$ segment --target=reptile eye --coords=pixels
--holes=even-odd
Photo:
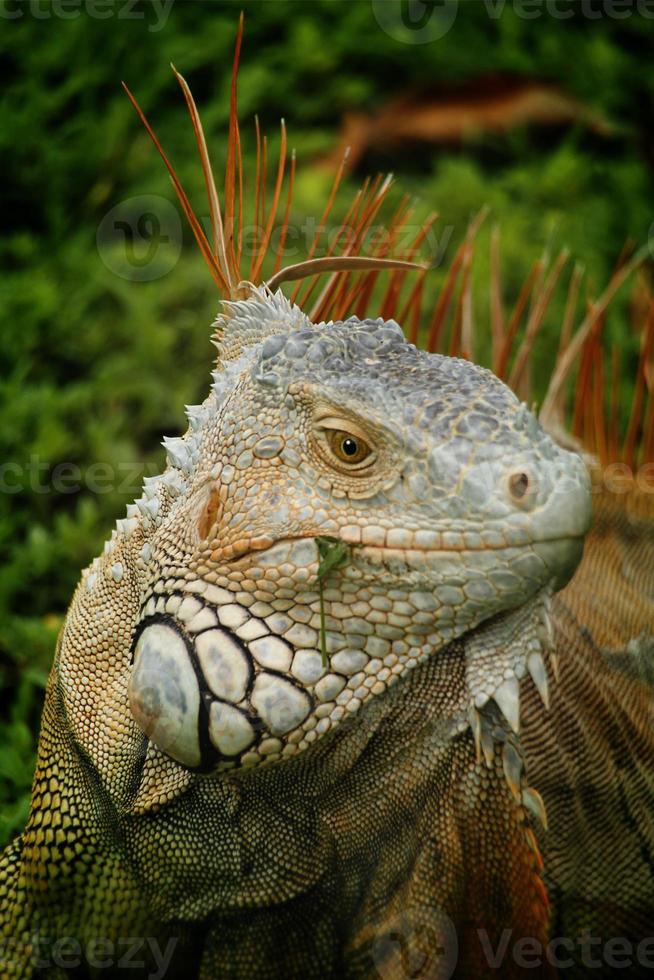
[[[369,432],[352,419],[334,414],[320,413],[315,419],[313,432],[316,442],[316,447],[325,461],[342,472],[347,471],[353,475],[366,474],[376,460],[378,455]]]
[[[340,430],[330,430],[326,431],[327,440],[332,451],[340,461],[347,464],[354,465],[361,463],[370,457],[372,453],[370,446],[362,439],[347,432]]]

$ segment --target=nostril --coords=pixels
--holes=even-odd
[[[518,502],[524,502],[530,489],[530,480],[527,473],[522,471],[514,473],[509,477],[508,484],[509,493],[514,500]]]

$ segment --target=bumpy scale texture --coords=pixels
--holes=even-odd
[[[63,937],[73,937],[82,952],[81,975],[93,975],[92,943],[143,936],[143,976],[158,970],[157,950],[170,952],[166,976],[237,977],[483,977],[505,930],[546,943],[549,929],[564,936],[597,927],[603,936],[646,936],[654,908],[648,790],[653,758],[647,668],[651,639],[651,578],[637,580],[654,553],[649,512],[640,519],[604,506],[577,576],[559,597],[579,561],[590,518],[590,485],[582,460],[554,444],[524,405],[491,373],[469,363],[416,350],[393,321],[365,320],[314,325],[279,293],[253,289],[249,299],[228,304],[217,324],[221,362],[206,402],[190,410],[186,437],[166,440],[169,466],[128,509],[102,554],[84,573],[65,622],[48,688],[29,823],[0,862],[2,977],[64,976],[52,951]],[[346,544],[343,560],[321,578],[317,538]],[[618,600],[614,583],[622,574],[633,584]],[[500,975],[522,975],[509,955]],[[624,532],[637,518],[650,535]]]

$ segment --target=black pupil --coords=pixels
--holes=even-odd
[[[343,440],[342,445],[343,452],[348,456],[352,456],[356,454],[358,450],[357,444],[355,440],[351,438],[347,438]]]

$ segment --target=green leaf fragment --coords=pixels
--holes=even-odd
[[[320,581],[333,569],[342,564],[347,558],[349,551],[349,546],[342,539],[327,537],[316,537],[316,542],[320,558],[318,570],[318,577]]]
[[[327,667],[325,608],[323,590],[323,581],[330,572],[345,562],[349,554],[349,547],[342,539],[325,536],[315,538],[319,556],[319,562],[317,574],[320,605],[320,636],[322,667]]]

